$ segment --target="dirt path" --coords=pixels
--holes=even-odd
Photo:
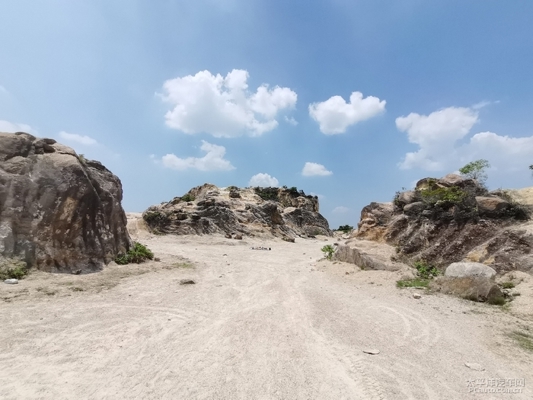
[[[144,237],[144,241],[162,260],[140,267],[110,267],[102,273],[88,276],[34,275],[17,286],[0,285],[0,295],[5,301],[0,302],[0,398],[5,399],[390,399],[533,399],[533,354],[519,347],[507,333],[531,326],[530,316],[515,317],[512,312],[439,295],[422,295],[422,299],[413,299],[413,290],[395,288],[397,273],[360,270],[352,265],[319,261],[324,239],[303,240],[291,244],[278,240],[231,240],[220,237]],[[498,390],[494,379],[526,380],[521,394],[469,394],[469,389]],[[182,278],[196,279],[196,285],[179,285]],[[484,371],[468,368],[465,363],[478,363]],[[365,349],[379,349],[378,355],[365,354]],[[271,251],[250,249],[256,246],[272,247]],[[513,389],[509,380],[502,389]]]

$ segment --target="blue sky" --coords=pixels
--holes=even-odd
[[[320,197],[321,211],[334,229],[341,224],[357,225],[361,208],[372,201],[390,201],[395,192],[427,176],[440,177],[475,159],[486,158],[490,163],[488,187],[516,188],[533,185],[528,165],[533,164],[533,1],[332,0],[315,2],[299,0],[104,0],[81,1],[61,0],[0,0],[0,131],[28,131],[42,137],[52,137],[90,158],[99,160],[122,179],[124,191],[123,207],[128,211],[142,211],[149,206],[183,194],[193,187],[208,182],[218,186],[264,184],[295,186]]]

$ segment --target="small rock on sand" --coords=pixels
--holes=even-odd
[[[190,279],[181,279],[180,281],[180,285],[182,285],[195,284],[196,282],[194,280]]]
[[[465,362],[464,365],[469,368],[478,371],[483,371],[486,369],[481,366],[481,365],[477,363],[473,363]]]
[[[376,355],[380,353],[380,350],[376,349],[364,349],[363,352],[367,354]]]
[[[9,284],[18,284],[18,279],[8,279],[4,280],[4,283]]]

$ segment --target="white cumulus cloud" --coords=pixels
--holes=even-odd
[[[348,103],[340,96],[334,96],[323,102],[313,103],[309,105],[309,114],[315,121],[319,123],[320,131],[325,134],[337,134],[344,133],[348,127],[357,123],[371,118],[385,111],[386,100],[381,101],[379,98],[371,96],[364,98],[362,92],[353,92],[350,97],[350,102]]]
[[[327,170],[324,165],[323,165],[316,163],[310,162],[306,162],[303,168],[302,173],[303,176],[328,176],[333,174],[332,171]]]
[[[252,136],[258,136],[272,130],[278,126],[277,115],[282,111],[294,108],[297,101],[297,94],[289,88],[276,86],[272,88],[265,84],[261,85],[254,93],[249,93],[247,82],[249,75],[247,71],[234,69],[224,77],[219,74],[215,75],[206,70],[195,74],[168,80],[163,85],[163,99],[172,105],[172,109],[167,112],[165,116],[167,125],[172,128],[180,130],[188,134],[194,134],[204,132],[217,137],[236,137],[245,134]]]
[[[426,115],[412,113],[405,117],[396,118],[396,125],[399,130],[406,133],[409,141],[419,146],[418,151],[407,153],[399,166],[404,169],[418,168],[430,171],[452,171],[475,159],[487,159],[491,165],[491,169],[502,171],[527,171],[527,166],[531,164],[531,156],[533,152],[533,136],[519,137],[513,137],[492,132],[482,132],[471,135],[472,129],[479,119],[476,106],[470,108],[452,107],[442,109]]]
[[[0,132],[14,133],[17,132],[24,132],[29,133],[35,135],[37,134],[37,131],[30,126],[26,124],[18,123],[13,123],[8,121],[2,120],[0,120]]]
[[[260,187],[278,187],[279,185],[279,181],[274,177],[273,177],[266,173],[259,173],[253,176],[252,176],[249,182],[249,186],[255,187],[259,186]]]
[[[189,169],[196,169],[202,171],[225,170],[232,170],[236,168],[228,161],[223,158],[226,152],[225,147],[209,143],[203,140],[200,149],[206,153],[203,157],[198,158],[192,157],[184,158],[180,158],[173,154],[168,154],[162,157],[161,161],[165,167],[181,171]]]
[[[60,137],[65,140],[71,142],[87,146],[91,146],[99,143],[94,139],[88,136],[74,133],[70,133],[63,131],[62,130],[59,134]]]
[[[445,168],[448,160],[453,157],[456,152],[454,148],[454,143],[467,135],[475,123],[478,122],[478,113],[474,110],[470,108],[458,107],[450,107],[433,112],[428,115],[421,115],[416,113],[412,113],[405,117],[400,117],[396,119],[396,125],[399,130],[407,133],[409,142],[416,144],[421,148],[416,152],[407,153],[400,167],[404,169],[416,168],[420,168],[428,170],[441,170]]]

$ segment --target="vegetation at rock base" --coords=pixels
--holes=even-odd
[[[146,246],[138,242],[134,242],[131,249],[125,253],[121,253],[116,257],[115,262],[120,265],[124,265],[132,263],[136,263],[139,264],[147,260],[153,260],[154,256],[153,252],[149,250]]]
[[[331,245],[326,245],[322,247],[321,250],[324,254],[326,259],[331,260],[334,252],[335,252],[335,248]]]
[[[146,211],[143,215],[143,219],[148,223],[162,223],[167,222],[168,218],[166,215],[160,212],[156,211]]]
[[[506,217],[513,218],[520,220],[526,220],[530,219],[530,211],[523,205],[518,202],[505,190],[498,190],[498,196],[509,203],[509,207],[504,210],[501,217],[506,218]]]
[[[484,159],[478,159],[480,160],[473,161],[460,168],[459,172],[466,177],[471,179],[475,179],[480,185],[485,186],[486,181],[487,177],[486,169],[491,167],[488,161]]]
[[[504,297],[502,296],[496,296],[498,297],[490,298],[489,298],[487,302],[492,305],[497,305],[502,306],[506,304],[506,301]]]
[[[533,335],[528,333],[516,330],[512,332],[509,336],[517,342],[520,346],[526,350],[531,351],[533,352]]]
[[[509,281],[507,282],[503,282],[501,285],[502,288],[505,289],[511,289],[515,287],[515,284],[513,282]]]
[[[417,274],[420,278],[425,279],[431,279],[435,277],[440,273],[438,269],[436,267],[429,264],[424,260],[419,260],[414,263],[414,266],[417,271]]]
[[[26,262],[16,259],[7,259],[0,262],[0,280],[11,279],[23,279],[29,272]]]
[[[347,225],[341,225],[337,230],[337,231],[341,231],[345,233],[347,233],[351,232],[354,228],[353,226]]]
[[[429,284],[430,280],[440,274],[439,270],[435,267],[429,264],[424,260],[420,260],[415,262],[413,266],[417,271],[417,277],[410,279],[400,280],[396,282],[397,287],[401,288],[410,287],[422,287],[427,288]]]
[[[422,287],[427,288],[429,284],[429,279],[415,278],[412,279],[400,280],[396,282],[396,286],[400,288],[413,287]]]

